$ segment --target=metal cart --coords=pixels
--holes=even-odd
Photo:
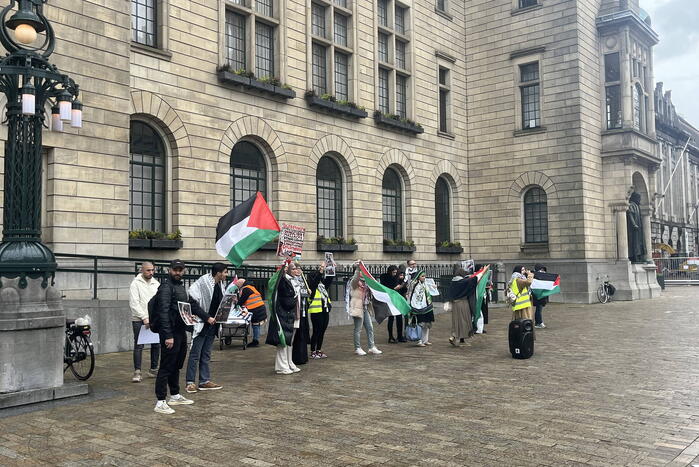
[[[248,342],[248,337],[250,334],[250,321],[242,318],[231,320],[226,323],[222,323],[219,333],[219,344],[220,350],[223,350],[224,344],[230,346],[232,343],[233,339],[241,339],[242,341],[243,350],[246,349]]]

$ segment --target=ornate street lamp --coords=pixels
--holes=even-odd
[[[48,62],[48,58],[54,50],[55,40],[53,29],[43,14],[43,4],[49,0],[11,0],[0,14],[0,42],[8,53],[0,62],[0,89],[7,98],[6,119],[8,130],[5,152],[3,238],[0,244],[0,291],[3,278],[19,278],[19,288],[26,288],[28,279],[42,278],[42,288],[46,288],[56,272],[56,262],[52,251],[41,242],[41,174],[42,132],[47,120],[46,105],[51,104],[51,130],[60,131],[65,120],[75,127],[82,127],[82,105],[78,99],[79,89],[73,80]]]

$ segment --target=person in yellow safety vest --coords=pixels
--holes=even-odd
[[[515,303],[512,307],[513,313],[513,319],[528,319],[533,320],[534,316],[530,289],[534,276],[532,272],[525,269],[524,266],[519,265],[514,268],[510,284],[510,288],[516,297]]]
[[[267,313],[263,297],[259,291],[251,284],[246,284],[240,290],[238,305],[247,309],[252,315],[251,321],[253,333],[253,341],[247,346],[251,347],[255,347],[259,345],[260,330],[267,318]]]
[[[336,276],[325,276],[325,269],[326,265],[323,261],[317,271],[312,271],[308,276],[308,281],[311,288],[311,298],[308,310],[313,328],[313,333],[310,340],[311,350],[311,359],[321,359],[328,357],[322,350],[323,338],[328,326],[330,313],[332,305],[328,290]],[[315,284],[315,290],[312,289]]]

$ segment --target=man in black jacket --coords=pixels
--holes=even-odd
[[[156,294],[156,309],[161,348],[161,360],[155,384],[157,403],[154,410],[159,413],[171,414],[175,411],[168,405],[187,405],[194,402],[182,396],[179,391],[179,375],[185,361],[187,350],[187,338],[186,333],[187,327],[180,314],[178,302],[190,303],[192,313],[212,325],[216,321],[203,310],[196,301],[189,299],[182,278],[186,265],[180,260],[174,260],[170,263],[169,272],[169,277],[161,283]],[[170,399],[166,402],[168,386],[170,391]]]

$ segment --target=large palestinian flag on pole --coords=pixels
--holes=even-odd
[[[219,220],[216,231],[216,249],[219,254],[227,259],[236,266],[240,266],[245,259],[265,244],[278,236],[280,229],[279,225],[260,192],[256,194],[238,206],[232,209]]]
[[[557,274],[542,272],[534,272],[534,279],[530,288],[533,295],[538,299],[540,299],[555,294],[560,293],[560,278]]]
[[[473,326],[477,333],[482,333],[484,326],[484,319],[482,313],[482,306],[487,290],[487,286],[492,272],[491,270],[485,271],[485,267],[480,269],[470,277],[476,277],[478,280],[475,295],[475,310],[472,310],[472,314]]]
[[[365,281],[371,292],[374,299],[374,314],[379,325],[387,316],[408,315],[410,311],[410,306],[404,297],[400,295],[397,291],[388,288],[379,283],[368,271],[361,261],[359,264],[360,271],[360,275]]]

